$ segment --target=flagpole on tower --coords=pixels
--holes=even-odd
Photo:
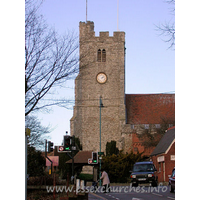
[[[118,19],[119,15],[119,0],[117,0],[117,31],[119,31],[119,25],[118,27],[119,21]]]
[[[86,24],[87,22],[87,0],[86,1]]]

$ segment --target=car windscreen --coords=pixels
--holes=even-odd
[[[154,171],[154,165],[150,164],[136,164],[138,165],[134,165],[133,168],[133,172],[143,172]]]

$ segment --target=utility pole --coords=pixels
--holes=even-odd
[[[100,155],[101,153],[101,108],[103,108],[104,107],[102,101],[102,97],[100,96],[99,104],[100,112],[100,119],[99,123],[100,127]],[[99,167],[99,179],[101,176],[101,160],[100,158]],[[100,180],[100,187],[101,185],[101,178]]]
[[[76,150],[75,145],[75,137],[73,134],[72,139],[72,148],[71,146],[72,150],[71,152],[72,156],[72,184],[74,184],[74,151]]]

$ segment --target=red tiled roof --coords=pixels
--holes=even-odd
[[[166,119],[170,120],[175,121],[175,94],[126,94],[126,102],[127,122],[129,124],[158,124],[162,122],[162,119]]]

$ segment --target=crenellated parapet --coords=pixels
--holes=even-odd
[[[110,40],[119,41],[125,42],[125,32],[120,31],[113,32],[113,36],[110,36],[108,31],[103,32],[99,32],[99,36],[95,36],[94,26],[94,22],[90,21],[86,21],[88,22],[80,22],[79,25],[79,31],[80,40],[82,39],[86,40],[86,39],[90,40],[95,39],[101,41],[106,41],[110,39]]]

